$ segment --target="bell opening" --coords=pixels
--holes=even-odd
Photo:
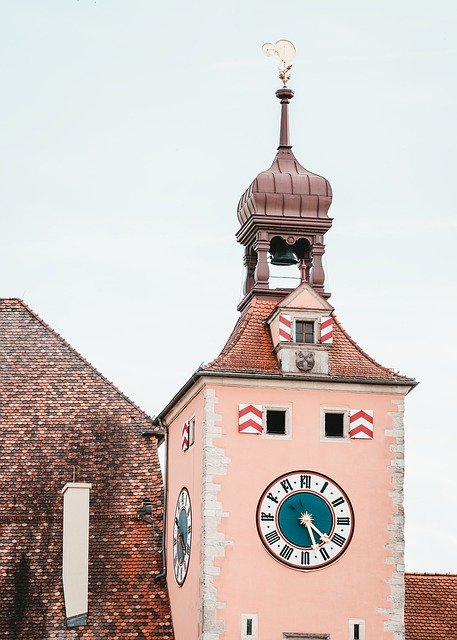
[[[290,266],[299,264],[299,259],[292,250],[291,246],[286,243],[283,238],[275,237],[271,240],[269,252],[271,256],[270,263],[277,266]]]

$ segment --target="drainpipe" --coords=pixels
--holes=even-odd
[[[159,417],[157,419],[158,424],[163,428],[164,432],[165,459],[164,463],[165,467],[164,472],[164,489],[163,512],[162,543],[161,541],[162,571],[158,574],[154,576],[155,580],[158,580],[166,576],[167,571],[166,560],[166,547],[165,543],[166,537],[167,511],[168,483],[168,428]]]

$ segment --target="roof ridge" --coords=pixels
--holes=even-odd
[[[405,575],[419,576],[434,577],[456,577],[457,579],[457,573],[450,573],[434,572],[436,573],[430,572],[405,572]]]
[[[133,401],[125,394],[111,381],[107,378],[93,365],[83,356],[67,341],[55,330],[49,325],[20,298],[4,298],[0,298],[0,303],[10,300],[13,300],[19,304],[48,331],[58,339],[75,355],[101,379],[106,383],[117,393],[133,407],[136,411],[140,413],[147,422],[153,423],[153,418],[147,414]],[[154,429],[158,429],[155,425]]]
[[[378,362],[372,357],[351,337],[338,318],[334,311],[330,315],[334,318],[335,322],[344,335],[357,350],[358,352],[366,358],[373,364],[384,371],[394,375],[397,378],[410,379],[414,379],[407,376],[399,373],[392,368],[384,366]]]

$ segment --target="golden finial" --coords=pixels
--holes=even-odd
[[[279,58],[282,64],[279,70],[279,77],[285,87],[291,76],[292,65],[290,63],[295,58],[296,52],[295,46],[289,40],[283,39],[277,41],[274,45],[270,43],[265,43],[262,47],[262,52],[266,57],[275,56]]]

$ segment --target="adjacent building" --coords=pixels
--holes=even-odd
[[[157,454],[157,442],[162,432],[147,415],[117,389],[21,301],[16,299],[0,299],[0,636],[5,640],[123,639],[131,637],[152,640],[173,638],[167,591],[162,569],[162,481]]]

